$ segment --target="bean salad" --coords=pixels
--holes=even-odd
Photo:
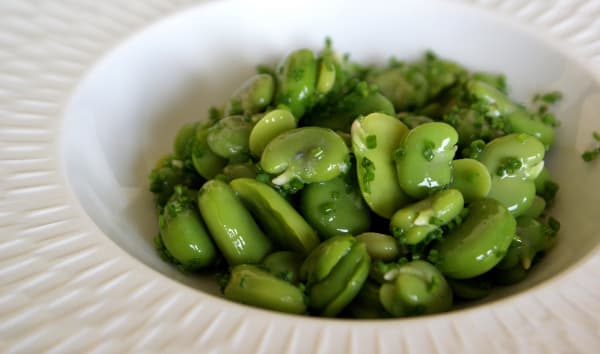
[[[538,93],[528,106],[510,99],[504,75],[471,71],[454,61],[443,59],[429,51],[418,61],[391,59],[386,66],[362,65],[335,51],[328,39],[320,52],[304,49],[292,50],[276,68],[263,65],[235,91],[224,105],[211,108],[207,116],[182,126],[175,137],[173,152],[159,160],[150,175],[150,190],[154,195],[160,231],[154,242],[160,256],[187,274],[213,274],[227,299],[262,308],[294,314],[351,318],[384,318],[413,316],[449,311],[457,304],[484,298],[496,287],[520,282],[555,243],[560,223],[548,213],[558,189],[543,160],[554,142],[558,121],[550,109],[562,97],[559,92]]]

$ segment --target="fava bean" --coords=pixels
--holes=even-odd
[[[451,182],[452,174],[452,160],[455,154],[458,135],[452,126],[439,122],[421,124],[409,131],[400,141],[398,150],[394,153],[399,184],[403,191],[413,198],[422,198],[426,196],[432,191],[445,187]]]
[[[290,283],[279,278],[253,265],[241,264],[232,268],[231,272],[231,276],[224,290],[224,296],[229,299],[241,303],[272,310],[296,314],[302,314],[306,312],[305,299],[304,295],[300,289]]]
[[[273,240],[276,243],[282,248],[286,250],[294,251],[304,254],[308,253],[319,244],[319,239],[314,231],[311,227],[302,217],[282,196],[269,186],[253,179],[243,178],[233,180],[230,184],[231,188],[239,195],[245,205],[259,221],[262,227]]]
[[[394,236],[398,238],[401,244],[411,245],[415,245],[425,240],[431,232],[440,231],[440,226],[445,225],[460,214],[463,208],[464,202],[462,194],[457,189],[448,189],[436,193],[431,196],[416,203],[406,206],[394,213],[390,222],[390,227]]]
[[[330,129],[315,127],[304,127],[287,131],[274,138],[264,149],[260,163],[264,170],[268,173],[279,175],[271,181],[277,185],[284,185],[295,179],[305,183],[310,183],[327,181],[348,170],[348,157],[349,151],[342,138]]]
[[[218,253],[197,211],[195,204],[195,193],[183,186],[177,186],[173,195],[166,204],[160,220],[160,235],[162,242],[169,253],[185,271],[193,271],[201,269],[214,264]]]
[[[408,202],[409,198],[400,186],[393,158],[397,143],[403,139],[409,131],[403,123],[394,117],[379,113],[373,113],[365,117],[361,117],[353,122],[351,131],[352,139],[352,147],[356,160],[357,175],[361,192],[365,201],[374,212],[383,217],[389,218],[396,210]]]
[[[366,281],[362,288],[353,301],[348,307],[348,310],[351,316],[355,318],[369,319],[384,318],[390,317],[390,316],[383,307],[379,299],[379,291],[380,285],[371,281]]]
[[[521,215],[531,207],[535,194],[535,186],[534,181],[543,169],[544,163],[544,147],[540,141],[530,135],[522,134],[511,134],[495,139],[487,144],[479,157],[480,161],[487,167],[492,179],[491,189],[488,196],[498,200],[516,216]]]
[[[322,96],[327,94],[333,89],[336,82],[336,70],[334,62],[332,58],[328,55],[324,55],[323,57],[318,60],[318,75],[316,85],[316,93]]]
[[[425,104],[428,94],[428,84],[425,75],[419,70],[415,68],[394,67],[371,74],[367,79],[369,83],[377,86],[384,96],[390,100],[396,110],[401,111]]]
[[[184,167],[184,162],[172,155],[168,155],[159,160],[149,177],[150,183],[149,189],[154,195],[155,202],[159,209],[160,210],[167,202],[173,193],[175,186],[182,185],[192,188],[197,188],[201,185],[202,179]]]
[[[192,147],[192,163],[197,173],[207,180],[213,178],[222,171],[227,162],[226,159],[214,153],[210,148],[207,141],[209,132],[209,125],[204,124],[197,126],[196,132]]]
[[[265,269],[269,271],[272,274],[284,280],[295,284],[299,282],[299,278],[300,268],[305,257],[298,253],[289,251],[279,251],[269,254],[262,262]]]
[[[531,217],[522,216],[517,219],[517,226],[516,235],[513,239],[507,254],[504,258],[497,266],[498,269],[507,270],[519,265],[525,270],[529,270],[536,255],[549,249],[553,246],[557,230],[554,230],[535,219]]]
[[[467,90],[473,94],[478,99],[487,104],[489,108],[487,114],[503,118],[510,127],[511,131],[515,133],[524,133],[535,137],[541,141],[547,149],[553,144],[555,133],[552,125],[548,125],[541,121],[536,119],[530,114],[520,107],[512,102],[505,94],[487,83],[476,80],[472,80],[467,83]]]
[[[447,279],[448,283],[452,290],[454,295],[458,298],[466,300],[476,300],[481,299],[487,296],[491,293],[492,283],[486,275],[468,279]]]
[[[230,164],[224,167],[222,171],[222,176],[225,180],[230,181],[240,178],[250,178],[254,179],[257,175],[257,169],[256,165],[251,162],[246,162],[244,163],[238,163]]]
[[[430,123],[434,121],[434,120],[428,117],[419,115],[415,115],[404,112],[397,114],[397,117],[410,129],[412,129],[419,125],[426,123]]]
[[[453,178],[450,187],[459,190],[467,203],[475,199],[485,197],[487,196],[491,188],[491,177],[485,165],[475,159],[457,159],[452,161]]]
[[[267,74],[258,74],[251,77],[238,88],[234,93],[225,110],[225,116],[245,114],[246,115],[252,115],[256,113],[261,112],[270,104],[273,98],[275,90],[275,85],[272,76]]]
[[[202,124],[196,122],[190,122],[192,123],[187,123],[180,127],[176,135],[173,148],[176,156],[182,160],[184,160],[190,156],[193,142],[196,133],[197,127]]]
[[[369,88],[364,81],[355,86],[353,90],[339,99],[336,105],[326,110],[316,113],[308,115],[303,122],[306,125],[311,125],[323,127],[338,131],[349,132],[352,124],[356,118],[376,112],[393,116],[395,112],[393,105],[387,98],[376,90]]]
[[[516,229],[516,222],[514,218],[506,208],[496,200],[488,198],[474,200],[469,206],[469,214],[464,222],[449,232],[449,234],[434,244],[433,249],[437,252],[439,261],[435,264],[442,273],[450,278],[461,279],[472,278],[487,272],[500,262],[507,252]]]
[[[324,239],[343,234],[350,234],[354,235],[365,231],[369,229],[371,224],[371,215],[369,210],[362,198],[357,186],[349,181],[347,176],[340,176],[328,181],[309,184],[302,189],[300,201],[300,210],[305,218],[318,232],[319,236]]]
[[[274,109],[263,116],[253,127],[249,137],[249,148],[252,155],[260,158],[265,147],[273,138],[286,131],[296,128],[296,120],[290,111],[285,109]]]
[[[303,116],[307,109],[311,107],[314,102],[314,96],[317,79],[317,67],[313,52],[307,49],[301,49],[290,53],[280,65],[277,74],[278,79],[277,86],[276,104],[282,104],[288,107],[294,116],[299,119]]]
[[[308,257],[303,264],[301,270],[301,277],[306,280],[307,291],[309,299],[309,306],[324,316],[335,316],[348,305],[360,290],[368,275],[370,263],[370,259],[365,244],[351,236],[336,236],[321,243]]]
[[[418,315],[435,313],[447,311],[451,308],[453,302],[453,298],[451,289],[443,275],[432,265],[424,261],[416,260],[400,266],[397,276],[392,282],[383,284],[380,289],[379,294],[380,301],[386,311],[396,317],[413,316]]]
[[[531,205],[522,215],[523,216],[535,218],[540,217],[546,209],[547,205],[545,201],[542,197],[536,195],[533,200],[532,204]]]
[[[266,237],[242,203],[236,196],[231,187],[224,182],[214,179],[203,184],[198,194],[198,206],[201,214],[217,246],[224,256],[230,266],[247,263],[252,264],[259,263],[273,248],[270,240]]]
[[[207,138],[208,145],[214,153],[224,158],[231,159],[248,157],[249,151],[249,138],[252,128],[252,126],[248,119],[242,116],[230,116],[222,119],[210,127]]]
[[[367,251],[372,260],[392,261],[400,256],[400,249],[395,238],[389,235],[372,232],[367,232],[357,235],[356,239],[366,243]]]

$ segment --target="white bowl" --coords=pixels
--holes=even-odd
[[[452,352],[494,350],[524,350],[544,339],[548,343],[544,350],[562,350],[573,345],[585,352],[596,346],[599,303],[596,295],[600,290],[598,272],[583,286],[581,269],[598,263],[600,238],[600,192],[599,163],[584,163],[579,154],[592,145],[591,131],[600,131],[600,67],[570,44],[528,24],[561,9],[560,5],[527,5],[527,1],[515,1],[501,9],[518,14],[520,20],[464,3],[441,1],[332,1],[325,2],[229,1],[204,4],[168,18],[127,39],[92,67],[71,95],[61,123],[59,160],[55,166],[67,176],[59,184],[73,193],[63,199],[74,210],[75,230],[86,236],[67,243],[79,255],[75,262],[88,262],[90,266],[70,273],[79,281],[63,283],[73,297],[91,296],[81,304],[99,321],[91,328],[103,328],[121,339],[129,333],[139,339],[129,349],[153,349],[152,343],[164,343],[168,351],[198,347],[213,352],[392,352],[400,347],[407,352]],[[206,118],[209,106],[222,104],[259,63],[273,64],[291,50],[303,47],[320,49],[327,35],[333,39],[334,48],[360,62],[385,63],[390,56],[415,60],[429,48],[472,69],[506,73],[512,97],[527,103],[535,92],[560,89],[565,95],[556,112],[561,122],[556,142],[546,162],[561,188],[552,214],[563,224],[556,246],[521,284],[496,289],[492,296],[464,310],[410,319],[366,321],[305,318],[245,307],[222,299],[212,276],[185,276],[157,256],[152,241],[158,229],[147,177],[158,158],[171,150],[176,130],[185,122]],[[585,25],[596,23],[579,14],[583,43],[600,43],[598,27],[590,39]],[[84,240],[91,240],[98,251],[86,255]],[[574,300],[569,291],[591,292]],[[564,323],[567,312],[581,324]],[[569,22],[565,19],[550,24],[550,28]]]

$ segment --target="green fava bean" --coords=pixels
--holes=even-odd
[[[554,142],[555,138],[555,130],[553,126],[544,124],[541,120],[535,119],[523,110],[518,110],[506,116],[506,119],[514,133],[524,133],[535,137],[543,143],[546,149],[549,149]]]
[[[458,159],[452,161],[453,178],[450,187],[457,189],[461,192],[466,202],[469,202],[475,199],[485,197],[487,196],[491,188],[491,177],[486,166],[476,160],[466,158],[468,159]]]
[[[246,206],[259,221],[262,227],[266,232],[280,247],[284,249],[298,252],[303,254],[307,254],[320,243],[316,233],[306,221],[302,217],[277,191],[265,184],[253,179],[241,178],[232,181],[230,184],[231,188],[237,193]]]
[[[466,85],[466,90],[476,98],[494,109],[491,113],[497,116],[500,115],[505,115],[516,111],[518,108],[505,94],[493,86],[485,82],[478,80],[470,80]]]
[[[251,115],[263,111],[271,102],[273,98],[275,90],[275,84],[271,75],[265,74],[257,74],[250,78],[237,89],[230,100],[229,104],[226,108],[225,115],[237,115],[242,114]]]
[[[317,81],[317,67],[313,52],[307,49],[300,49],[289,54],[280,66],[278,70],[278,85],[276,99],[276,104],[282,104],[288,107],[295,118],[299,119],[303,116],[306,110],[312,106],[314,98],[315,88]]]
[[[524,269],[519,265],[517,265],[514,267],[506,270],[494,268],[490,273],[490,276],[494,283],[500,285],[506,286],[515,284],[525,279],[528,273],[528,271]]]
[[[278,251],[280,252],[275,252],[267,256],[263,261],[263,266],[272,274],[282,279],[292,283],[297,283],[299,279],[300,268],[305,258],[299,253],[288,251]]]
[[[196,130],[199,124],[198,122],[191,122],[183,125],[178,131],[176,135],[173,148],[174,146],[175,155],[181,159],[185,159],[191,155],[191,146],[193,142],[196,132]]]
[[[368,82],[378,87],[382,94],[392,102],[396,110],[401,111],[420,106],[426,102],[428,94],[428,86],[426,77],[420,70],[413,68],[408,68],[393,67],[370,75],[367,79]]]
[[[203,185],[198,194],[198,206],[201,214],[217,246],[224,256],[230,266],[244,263],[255,264],[260,262],[273,248],[271,243],[258,226],[230,186],[223,182],[215,179],[207,182]]]
[[[379,260],[388,262],[396,259],[400,254],[400,249],[395,238],[389,235],[372,232],[366,232],[356,236],[356,239],[365,243],[369,254],[372,260]]]
[[[488,195],[488,197],[499,201],[516,217],[526,213],[532,206],[535,199],[535,186],[532,181],[516,179],[503,178],[492,177],[492,186]]]
[[[334,106],[316,112],[305,117],[303,121],[304,125],[311,125],[323,127],[338,131],[346,132],[350,131],[351,126],[355,119],[363,115],[367,115],[375,112],[393,116],[395,112],[393,105],[388,99],[376,90],[369,88],[365,82],[360,82],[352,91],[340,98]]]
[[[360,189],[364,199],[371,209],[377,214],[388,219],[397,210],[408,202],[409,198],[401,188],[398,179],[393,157],[398,141],[402,140],[408,132],[406,126],[400,121],[394,117],[380,113],[373,113],[354,121],[351,131],[352,139],[352,149],[356,158],[357,174]]]
[[[538,139],[526,134],[511,134],[497,138],[488,143],[478,158],[488,169],[492,176],[503,178],[516,178],[534,181],[541,172],[544,166],[544,160],[545,151],[543,145]]]
[[[210,128],[207,138],[208,145],[214,153],[224,158],[231,159],[240,158],[249,154],[249,137],[252,129],[252,125],[249,120],[242,116],[230,116],[222,119]]]
[[[354,272],[349,280],[342,281],[345,285],[335,298],[326,305],[325,309],[320,313],[324,316],[329,317],[335,317],[349,304],[350,304],[360,291],[368,276],[370,265],[370,260],[367,255],[361,258],[361,260],[356,267]],[[331,279],[331,286],[335,286],[336,280]]]
[[[213,152],[210,148],[207,141],[210,127],[208,124],[202,124],[197,126],[195,137],[192,147],[192,162],[195,170],[204,178],[208,180],[213,178],[222,171],[227,162],[227,160]]]
[[[369,278],[374,281],[380,284],[387,283],[393,281],[396,277],[401,266],[400,262],[386,262],[379,260],[374,260],[370,269]],[[407,252],[402,252],[405,254]]]
[[[395,154],[396,169],[400,186],[405,193],[415,198],[422,198],[426,196],[433,190],[442,188],[450,183],[452,178],[452,167],[451,163],[455,154],[458,135],[452,126],[439,122],[421,124],[410,131],[400,142],[399,147]]]
[[[390,227],[394,235],[397,236],[402,244],[415,245],[425,240],[430,233],[439,230],[440,226],[445,225],[460,214],[464,205],[463,195],[457,189],[449,189],[438,192],[427,198],[398,210],[392,217],[390,223]]]
[[[552,206],[557,193],[559,189],[559,185],[552,180],[550,173],[548,169],[544,167],[538,176],[534,181],[535,184],[536,194],[540,196],[545,200],[548,207]]]
[[[300,210],[302,214],[306,219],[317,231],[320,237],[326,239],[337,235],[346,234],[356,234],[368,230],[371,224],[371,219],[370,212],[363,200],[357,187],[347,181],[345,176],[341,177],[340,176],[325,182],[312,183],[304,187],[301,192],[300,206]]]
[[[316,84],[316,92],[321,95],[325,95],[333,89],[336,82],[336,69],[332,59],[330,56],[325,55],[324,57],[319,60],[318,65],[319,70],[318,74],[318,78]]]
[[[149,189],[154,194],[156,203],[159,209],[164,206],[172,195],[176,186],[181,185],[192,188],[198,188],[202,182],[201,178],[191,171],[184,167],[184,162],[172,155],[167,155],[157,162],[155,170],[154,168],[149,176],[150,184]]]
[[[323,182],[334,178],[349,168],[348,164],[349,150],[341,137],[330,129],[315,127],[304,127],[287,131],[274,138],[264,149],[260,163],[265,172],[279,175],[271,181],[277,185],[284,185],[295,179],[305,183]]]
[[[487,144],[478,158],[488,169],[492,178],[491,188],[488,197],[499,200],[515,216],[521,215],[531,207],[535,196],[535,185],[534,181],[543,169],[545,152],[543,144],[537,138],[524,134],[510,134],[493,140]]]
[[[242,163],[230,164],[224,167],[222,171],[222,175],[227,181],[231,181],[235,179],[242,178],[249,178],[254,179],[257,175],[257,167],[251,162]]]
[[[195,202],[195,194],[188,189],[182,186],[177,186],[173,195],[165,206],[162,216],[161,229],[160,235],[162,242],[167,250],[177,261],[184,270],[192,271],[201,269],[211,265],[215,262],[217,255],[217,251],[196,209]]]
[[[322,281],[332,270],[337,263],[348,253],[352,246],[357,241],[354,237],[347,235],[342,235],[333,237],[323,242],[311,252],[301,266],[300,273],[301,280],[305,281],[308,284],[313,284]]]
[[[492,284],[486,275],[478,277],[467,279],[447,279],[448,282],[452,290],[454,295],[459,298],[467,300],[476,300],[481,299],[487,296],[491,293]]]
[[[488,83],[476,80],[472,80],[467,83],[467,90],[473,94],[476,98],[494,108],[487,113],[497,116],[504,116],[511,129],[515,133],[524,133],[536,137],[548,148],[553,144],[555,136],[554,127],[544,124],[541,120],[535,119],[523,109],[514,103],[503,93]]]
[[[545,200],[541,197],[539,196],[535,196],[530,207],[520,216],[527,217],[529,217],[536,218],[541,216],[545,210],[547,205]]]
[[[453,301],[452,291],[446,280],[436,267],[422,260],[415,260],[401,266],[396,277],[392,282],[383,284],[380,289],[379,293],[380,301],[384,308],[391,314],[396,317],[412,316],[426,314],[437,313],[447,311],[451,308]]]
[[[474,141],[482,139],[488,141],[499,136],[505,135],[504,131],[501,130],[492,126],[490,122],[486,119],[482,113],[469,108],[460,108],[455,111],[452,111],[443,115],[445,121],[449,123],[455,128],[459,135],[459,139],[458,143],[461,148],[468,148]]]
[[[348,308],[349,314],[354,318],[373,319],[390,317],[381,304],[379,300],[379,284],[371,281],[367,281]]]
[[[525,270],[529,270],[536,255],[549,249],[553,246],[557,230],[552,229],[541,222],[531,217],[522,216],[517,219],[517,230],[506,256],[497,266],[498,269],[505,270],[513,268],[518,264]]]
[[[293,285],[253,265],[242,264],[234,267],[231,272],[231,276],[224,290],[224,295],[227,299],[249,305],[282,312],[297,314],[302,314],[306,312],[305,300],[304,295],[300,289]]]
[[[250,151],[254,156],[259,157],[261,156],[264,149],[271,140],[283,132],[296,128],[296,120],[290,111],[285,109],[275,109],[265,114],[255,125],[250,133],[249,142]]]
[[[473,201],[469,206],[469,214],[464,222],[451,231],[448,235],[434,244],[432,249],[438,252],[439,258],[436,265],[441,272],[450,278],[461,279],[471,278],[483,274],[491,269],[503,259],[510,245],[516,230],[516,220],[502,204],[492,198],[483,198]]]
[[[309,306],[324,316],[334,316],[353,300],[360,290],[368,275],[370,264],[370,259],[365,244],[351,236],[336,236],[320,244],[307,258],[304,262],[301,269],[301,277],[307,280],[306,284],[309,300]]]
[[[434,121],[434,120],[428,117],[424,116],[416,115],[410,113],[402,112],[404,113],[400,113],[396,116],[410,129],[412,129],[419,125],[426,123],[430,123]]]

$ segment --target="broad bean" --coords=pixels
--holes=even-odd
[[[440,189],[450,184],[452,176],[452,161],[455,154],[458,135],[455,129],[450,125],[439,122],[421,124],[409,131],[400,141],[398,150],[394,153],[399,185],[410,196],[414,198],[423,198],[433,191]]]
[[[469,214],[464,222],[449,232],[447,236],[436,242],[433,246],[438,255],[437,267],[442,273],[450,278],[461,279],[472,278],[488,271],[501,261],[508,249],[516,229],[516,220],[501,203],[493,199],[483,198],[471,202],[469,206]]]
[[[465,201],[469,202],[478,198],[486,197],[491,189],[491,177],[486,166],[474,159],[464,158],[466,159],[457,159],[452,161],[453,178],[450,187],[459,190],[463,196]]]
[[[370,259],[365,244],[351,236],[336,236],[325,241],[315,248],[303,263],[301,270],[301,278],[305,280],[309,299],[309,307],[317,311],[322,315],[329,317],[337,315],[341,310],[350,303],[360,290],[368,275],[370,264]]]
[[[305,297],[301,290],[297,287],[288,282],[277,277],[253,265],[245,264],[241,264],[232,268],[230,278],[224,290],[224,296],[229,299],[241,303],[272,310],[296,314],[302,314],[306,312]]]
[[[227,183],[214,179],[205,183],[198,193],[198,208],[217,246],[230,266],[247,263],[252,264],[258,263],[268,254],[272,251],[273,247],[271,242],[258,226],[250,214]]]
[[[495,139],[487,144],[479,157],[480,161],[487,167],[492,179],[491,188],[488,196],[498,200],[515,216],[521,215],[531,207],[535,196],[535,186],[534,181],[543,169],[545,152],[544,147],[538,139],[526,134],[511,134]]]
[[[453,297],[451,289],[443,275],[431,264],[420,260],[416,260],[400,266],[396,278],[390,282],[382,285],[379,292],[380,301],[387,312],[396,317],[413,316],[418,315],[435,313],[447,311],[451,308],[453,301]]]
[[[399,239],[401,244],[411,245],[415,245],[425,240],[431,232],[440,231],[440,227],[446,224],[459,215],[463,208],[464,202],[462,194],[457,189],[448,189],[436,193],[425,199],[413,204],[406,206],[394,213],[390,221],[390,228],[394,236]]]
[[[253,127],[249,137],[249,148],[251,153],[256,157],[260,158],[264,149],[269,142],[278,135],[286,131],[296,128],[296,120],[290,111],[286,109],[275,109],[262,116]]]
[[[323,182],[331,179],[348,170],[348,157],[349,151],[342,138],[330,129],[315,127],[304,127],[287,131],[279,135],[267,144],[261,157],[260,164],[267,173],[279,175],[271,181],[277,185],[284,185],[295,179],[305,183]]]
[[[225,110],[225,114],[226,116],[243,114],[250,115],[261,112],[270,104],[273,98],[275,90],[275,84],[271,75],[265,74],[258,74],[251,77],[236,90],[232,96]]]
[[[356,167],[360,190],[365,201],[374,212],[383,217],[388,218],[399,208],[408,202],[409,198],[400,186],[393,158],[397,143],[406,136],[408,130],[402,122],[394,117],[380,113],[373,113],[354,121],[351,131],[352,139],[352,149],[356,159]]]
[[[192,271],[202,269],[215,263],[218,253],[213,243],[195,206],[195,193],[183,186],[177,186],[174,193],[165,206],[159,222],[160,228],[160,235],[162,242],[169,253],[184,270]]]
[[[368,230],[371,225],[371,215],[367,206],[363,200],[356,184],[348,180],[348,176],[339,176],[326,182],[311,183],[302,189],[299,208],[306,220],[317,230],[319,235],[323,240],[337,235],[346,234],[354,235]]]
[[[389,235],[373,232],[367,232],[357,235],[356,239],[366,243],[367,251],[372,260],[392,261],[398,258],[401,253],[400,247],[399,247],[395,238]]]
[[[300,119],[304,114],[314,103],[314,98],[315,88],[317,81],[317,67],[313,52],[307,49],[300,49],[289,54],[280,65],[277,74],[277,94],[275,100],[277,104],[282,104],[288,107],[296,119]]]
[[[230,116],[222,119],[210,127],[207,138],[208,145],[213,152],[219,156],[228,159],[240,159],[249,156],[249,137],[252,129],[252,125],[248,119],[243,116]]]
[[[278,193],[272,188],[265,184],[252,179],[244,178],[234,179],[230,184],[231,188],[237,193],[247,208],[251,211],[267,234],[277,244],[283,249],[298,252],[302,254],[307,254],[320,243],[316,233],[311,227],[293,207]]]

